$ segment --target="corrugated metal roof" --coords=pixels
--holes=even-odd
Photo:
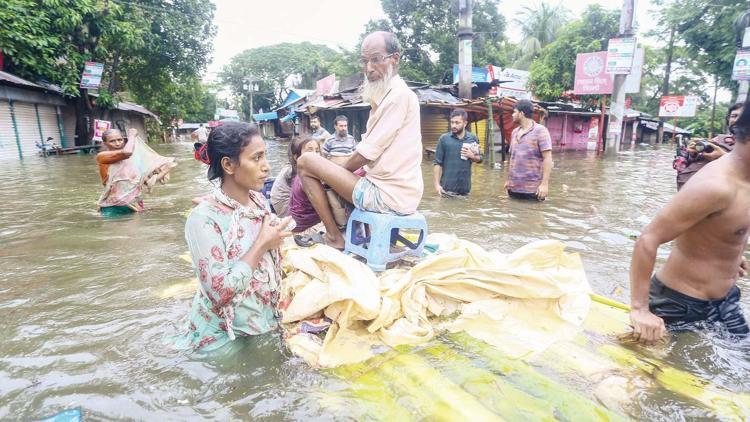
[[[159,117],[155,114],[143,106],[137,104],[126,102],[117,102],[117,109],[125,111],[132,111],[147,115],[155,119],[161,124]]]
[[[465,102],[460,99],[447,92],[435,89],[428,88],[424,89],[416,89],[415,92],[421,104],[422,103],[441,103],[455,105],[462,104]]]
[[[43,89],[43,87],[32,82],[24,79],[12,74],[6,72],[0,71],[0,80],[3,81],[9,82],[16,85],[20,85],[37,88]]]
[[[51,91],[60,94],[61,90],[58,86],[51,84],[43,82],[35,83],[22,78],[18,76],[4,71],[0,71],[0,80],[11,84],[16,85],[43,90]]]

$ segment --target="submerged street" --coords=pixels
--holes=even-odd
[[[171,182],[147,197],[147,212],[114,220],[102,219],[94,205],[101,189],[92,155],[24,159],[4,165],[0,171],[0,267],[0,315],[5,329],[0,348],[0,419],[39,419],[39,409],[81,407],[91,419],[129,418],[147,420],[204,418],[217,419],[346,419],[352,416],[320,397],[345,388],[344,382],[325,371],[317,371],[285,352],[277,334],[264,335],[244,342],[240,352],[210,361],[197,360],[170,350],[164,341],[187,312],[195,287],[186,282],[194,276],[190,265],[178,257],[187,250],[183,233],[186,212],[191,208],[191,199],[210,191],[203,165],[192,158],[192,144],[156,145],[158,153],[179,158],[179,166],[172,171]],[[628,269],[635,236],[674,193],[673,149],[667,145],[661,147],[645,146],[622,152],[615,160],[597,158],[593,152],[554,152],[555,167],[547,202],[511,201],[501,191],[505,171],[475,165],[472,192],[468,199],[440,199],[432,189],[427,188],[419,210],[426,216],[431,232],[453,233],[487,248],[508,252],[537,239],[557,239],[582,256],[593,292],[628,302]],[[665,361],[738,392],[750,392],[750,363],[740,346],[726,344],[705,334],[677,335],[658,352]],[[670,420],[708,415],[675,397],[638,393],[634,415],[651,420]],[[286,161],[286,144],[267,141],[274,175]],[[433,164],[425,159],[421,167],[426,187],[431,186]],[[667,257],[668,247],[659,250],[660,263]],[[740,288],[746,291],[746,280],[740,279]]]

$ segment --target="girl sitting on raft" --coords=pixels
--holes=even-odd
[[[297,138],[290,143],[289,156],[291,171],[291,183],[288,212],[294,219],[296,226],[294,230],[296,243],[301,246],[310,246],[316,243],[323,243],[322,232],[318,232],[315,226],[322,222],[303,188],[301,180],[297,174],[297,161],[303,154],[320,154],[320,147],[317,141],[311,138]],[[347,211],[334,192],[329,189],[325,192],[329,195],[329,202],[335,219],[338,225],[345,228],[348,216]]]
[[[321,222],[321,220],[308,198],[302,186],[301,180],[297,174],[297,160],[305,153],[320,154],[320,147],[317,141],[312,138],[304,137],[306,138],[297,138],[290,143],[289,156],[292,177],[289,204],[288,206],[289,214],[293,217],[296,224],[295,233],[300,233],[305,231]]]
[[[278,299],[281,274],[281,260],[279,248],[284,237],[291,235],[286,230],[293,224],[290,217],[281,220],[269,211],[266,200],[260,192],[270,169],[265,153],[265,144],[256,125],[238,122],[227,122],[214,129],[197,154],[200,160],[208,165],[208,180],[221,180],[218,188],[192,210],[186,222],[185,235],[199,283],[182,335],[177,339],[177,347],[206,352],[216,350],[230,343],[238,336],[258,335],[275,329],[278,325],[275,309]]]

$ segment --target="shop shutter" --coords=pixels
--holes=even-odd
[[[61,146],[62,144],[62,139],[58,123],[56,108],[55,106],[39,104],[38,106],[39,120],[42,131],[42,139],[46,140],[48,137],[52,137],[55,144]]]
[[[421,125],[422,143],[424,149],[430,149],[434,150],[436,148],[439,137],[450,130],[449,117],[449,110],[445,110],[437,108],[423,108],[421,112]]]
[[[72,147],[76,146],[75,140],[76,122],[76,118],[75,111],[73,107],[60,107],[64,123],[64,129],[66,136],[66,143],[65,147]]]
[[[37,116],[34,104],[13,101],[13,111],[14,113],[24,159],[39,157],[39,148],[35,145],[41,141],[39,126],[37,122]]]
[[[484,155],[487,135],[487,119],[476,121],[469,124],[468,130],[477,136],[479,140],[480,144],[480,152]]]
[[[9,104],[7,100],[0,100],[0,162],[19,159],[19,153],[16,141],[15,131],[13,125]]]

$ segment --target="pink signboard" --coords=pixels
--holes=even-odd
[[[574,88],[574,94],[578,95],[611,94],[613,90],[613,80],[611,74],[606,73],[606,64],[607,52],[584,53],[578,54],[576,58],[576,66]]]
[[[94,122],[94,135],[92,139],[95,141],[102,141],[103,139],[102,137],[104,132],[112,127],[111,121],[107,121],[95,119]]]

